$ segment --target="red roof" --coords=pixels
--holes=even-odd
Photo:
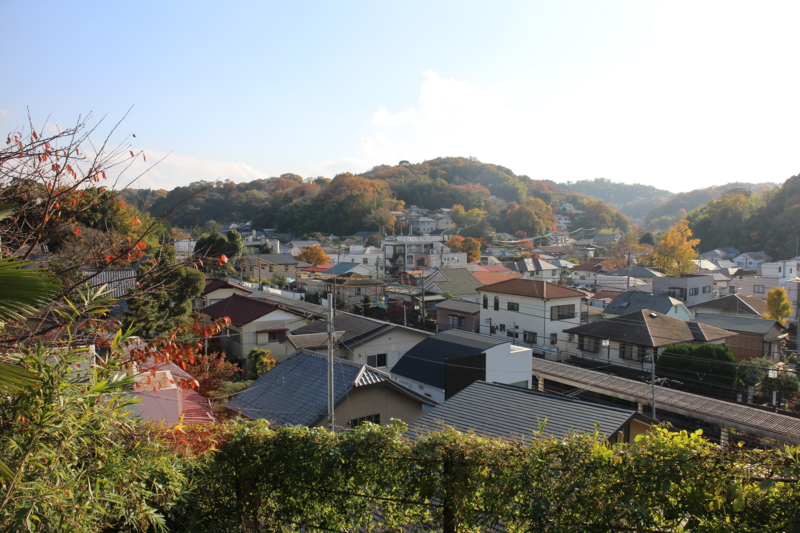
[[[511,270],[507,266],[503,265],[491,265],[487,266],[481,266],[476,269],[476,272],[508,272]]]
[[[201,309],[201,312],[215,318],[229,317],[233,325],[241,326],[249,323],[278,309],[278,306],[259,300],[236,294],[215,303],[205,308]]]
[[[597,263],[586,263],[573,267],[570,271],[580,271],[593,272],[595,273],[603,271],[605,268],[603,264]]]
[[[253,292],[243,287],[218,278],[210,278],[205,280],[205,286],[204,290],[202,294],[204,296],[216,290],[224,288],[238,289],[243,291],[247,293]]]
[[[319,265],[307,267],[300,269],[301,271],[314,273],[323,272],[327,271],[328,270],[334,266],[329,264],[327,265]]]
[[[480,292],[487,292],[543,299],[551,299],[585,297],[585,294],[577,290],[546,282],[540,280],[524,279],[513,279],[476,288]]]

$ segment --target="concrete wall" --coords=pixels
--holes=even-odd
[[[690,276],[688,277],[661,277],[653,278],[653,294],[660,295],[667,295],[683,301],[688,306],[709,301],[713,299],[713,286],[714,284],[712,276]]]
[[[527,388],[531,388],[531,366],[532,350],[528,348],[524,348],[507,344],[503,344],[494,347],[486,351],[486,381],[490,383],[495,382],[507,384],[518,383],[523,381],[527,381]]]
[[[752,296],[766,301],[767,293],[770,289],[780,286],[780,280],[775,278],[755,277],[741,277],[743,278],[734,277],[729,283],[729,288],[734,287],[738,288],[733,292],[728,291],[733,294]]]

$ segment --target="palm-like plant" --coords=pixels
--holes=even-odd
[[[0,258],[0,315],[0,322],[15,322],[23,320],[51,301],[59,289],[59,281],[50,275],[46,269],[36,266],[29,261],[21,261],[14,258]],[[24,385],[38,382],[35,375],[16,365],[0,361],[0,393],[18,391]],[[14,213],[16,207],[12,204],[0,204],[0,221]]]

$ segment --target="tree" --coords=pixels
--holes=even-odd
[[[792,303],[788,298],[785,289],[781,287],[776,287],[769,290],[767,294],[766,305],[769,311],[762,316],[765,318],[775,320],[782,324],[785,324],[787,317],[791,316],[792,312]]]
[[[695,265],[693,261],[698,257],[695,247],[700,243],[700,239],[692,239],[693,235],[687,220],[683,219],[662,235],[661,239],[647,258],[648,262],[668,275],[673,276],[690,273],[694,270]]]
[[[325,265],[330,264],[330,258],[319,245],[313,245],[301,251],[301,252],[297,257],[298,260],[306,262],[316,266],[317,265]]]
[[[639,244],[654,246],[656,245],[652,232],[644,232],[639,239]]]
[[[657,357],[656,372],[658,376],[681,382],[681,387],[690,392],[721,398],[733,398],[733,391],[740,382],[738,372],[738,364],[729,346],[702,344],[680,343],[664,347],[662,354]]]
[[[269,371],[277,364],[276,360],[271,356],[271,351],[255,347],[248,353],[248,359],[253,363],[253,372],[257,378]]]
[[[212,233],[199,239],[195,246],[195,255],[199,257],[205,261],[204,266],[206,271],[211,271],[223,269],[230,270],[227,266],[228,262],[240,256],[244,250],[244,239],[238,231],[234,230],[230,230],[226,236],[215,229]]]
[[[364,220],[368,225],[378,225],[378,232],[385,233],[386,226],[393,226],[396,222],[396,218],[388,208],[380,208],[369,214]]]
[[[792,371],[783,371],[778,371],[776,377],[767,377],[762,380],[761,385],[761,394],[763,399],[771,404],[772,400],[773,392],[775,392],[776,401],[778,405],[785,408],[797,405],[798,393],[800,390],[800,381]]]

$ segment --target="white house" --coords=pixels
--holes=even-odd
[[[568,346],[562,333],[565,329],[579,325],[582,300],[586,294],[576,290],[539,280],[523,279],[512,279],[477,288],[482,306],[480,316],[480,331],[489,335],[510,338],[514,344],[531,347],[539,353],[566,350]]]
[[[766,263],[761,264],[761,277],[767,278],[771,278],[788,280],[797,278],[798,261],[796,259],[788,260]]]
[[[772,260],[772,257],[762,251],[760,252],[746,252],[739,255],[734,258],[733,261],[739,269],[758,269],[764,263]]]
[[[557,266],[537,258],[524,258],[508,265],[508,268],[513,272],[517,272],[522,273],[522,278],[527,279],[536,279],[553,282],[559,281],[561,269]]]

